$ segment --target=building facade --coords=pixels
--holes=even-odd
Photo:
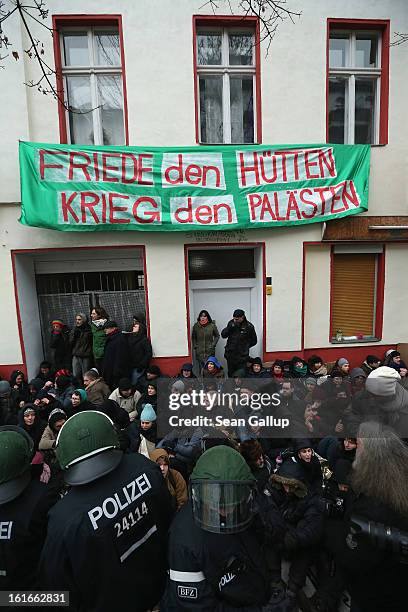
[[[34,37],[44,42],[44,60],[57,70],[57,90],[75,112],[68,112],[57,99],[23,83],[38,82],[38,63],[25,52],[31,44],[17,13],[7,21],[8,35],[20,58],[6,57],[0,92],[0,198],[2,329],[0,340],[0,373],[3,377],[18,366],[32,376],[40,360],[47,355],[49,324],[53,317],[62,317],[72,326],[75,313],[100,304],[125,327],[134,313],[145,315],[156,361],[166,372],[175,373],[181,364],[192,359],[190,331],[200,309],[206,307],[222,329],[237,306],[244,309],[258,331],[258,343],[252,353],[268,361],[277,357],[321,355],[326,361],[343,354],[356,366],[369,354],[383,355],[386,350],[408,340],[408,319],[404,316],[408,285],[408,208],[407,155],[408,125],[405,120],[408,85],[406,77],[407,45],[390,46],[395,32],[408,32],[408,14],[405,1],[293,0],[291,6],[301,17],[281,22],[269,47],[257,18],[244,15],[236,3],[220,3],[215,16],[210,5],[190,0],[139,2],[87,1],[85,10],[82,2],[54,0],[46,24],[55,31],[53,37],[33,20],[29,26]],[[145,232],[63,232],[20,225],[18,140],[53,143],[173,146],[256,143],[265,145],[308,143],[372,144],[368,213],[335,221],[300,226],[245,230],[161,233]]]

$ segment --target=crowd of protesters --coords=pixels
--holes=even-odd
[[[22,371],[14,371],[9,380],[0,380],[0,425],[17,425],[31,437],[35,454],[32,461],[39,479],[46,483],[57,482],[62,496],[66,490],[55,450],[60,430],[71,416],[83,411],[98,410],[112,419],[124,453],[140,453],[159,465],[176,514],[188,501],[188,483],[197,460],[204,451],[217,444],[229,446],[241,454],[255,478],[259,497],[273,506],[275,523],[266,530],[269,549],[267,561],[277,602],[283,586],[281,560],[290,562],[286,587],[304,610],[333,612],[337,610],[347,581],[341,564],[332,570],[331,539],[335,540],[336,524],[343,519],[334,515],[352,491],[360,427],[367,422],[375,422],[392,430],[403,443],[408,436],[408,369],[399,352],[392,349],[382,356],[370,355],[357,367],[351,367],[348,359],[340,354],[334,362],[326,363],[318,354],[306,359],[295,355],[290,359],[276,359],[265,367],[260,357],[250,358],[250,349],[257,344],[257,332],[240,308],[220,332],[208,311],[201,311],[192,330],[193,362],[183,364],[177,376],[169,376],[152,363],[152,348],[143,318],[134,315],[130,331],[122,331],[102,307],[94,307],[89,320],[85,313],[77,313],[72,330],[60,319],[52,320],[51,345],[53,360],[40,362],[36,377],[28,381]],[[173,393],[186,393],[198,387],[210,394],[225,389],[250,397],[261,390],[280,395],[280,404],[272,414],[291,420],[286,436],[272,437],[264,433],[262,426],[226,427],[214,432],[199,427],[189,432],[175,430],[160,438],[157,431],[158,403],[158,384],[162,380]],[[396,508],[391,493],[380,500],[384,511],[371,515],[373,520],[407,529],[407,521],[400,518],[405,500]],[[308,574],[315,576],[315,594],[307,600],[302,592]],[[215,355],[220,336],[225,340],[226,372]],[[367,491],[383,469],[384,465],[372,463],[371,467],[379,472],[367,476]],[[396,566],[390,561],[383,574],[383,580],[389,580]],[[360,579],[361,589],[373,588],[364,574]],[[363,610],[357,596],[352,612]],[[354,485],[364,491],[364,482]],[[375,438],[370,452],[375,453]],[[390,465],[385,472],[391,474]]]

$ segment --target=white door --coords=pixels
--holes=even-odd
[[[262,336],[262,330],[259,305],[256,296],[256,279],[219,279],[215,280],[190,281],[190,306],[191,330],[201,309],[207,310],[216,324],[220,334],[231,318],[234,310],[240,308],[245,311],[247,319],[252,322],[255,327],[258,338],[258,344],[250,350],[251,356],[261,356]],[[216,348],[216,355],[226,371],[226,362],[224,355],[225,339],[220,338]]]

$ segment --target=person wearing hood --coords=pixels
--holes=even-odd
[[[56,461],[55,452],[56,441],[59,432],[67,419],[66,413],[61,408],[55,408],[50,414],[48,420],[48,424],[44,430],[39,444],[38,449],[44,453],[47,459],[47,463],[52,465]]]
[[[292,441],[293,455],[292,460],[299,464],[303,470],[304,480],[308,487],[309,491],[318,492],[320,491],[322,484],[322,472],[320,462],[313,449],[313,445],[311,440],[307,438],[297,438]]]
[[[14,403],[12,399],[12,395],[10,383],[5,380],[0,380],[0,426],[7,424],[12,425],[15,418],[15,412]]]
[[[11,396],[13,402],[16,409],[21,408],[24,404],[24,403],[29,401],[30,397],[29,389],[28,384],[26,380],[25,375],[21,370],[14,370],[11,374],[10,378]]]
[[[33,403],[41,419],[46,423],[52,410],[56,408],[63,408],[63,407],[57,396],[57,392],[55,388],[51,387],[52,388],[46,388],[40,391],[37,396]]]
[[[34,452],[38,451],[39,444],[46,425],[40,418],[34,404],[27,403],[19,412],[18,419],[18,425],[27,432],[33,441]]]
[[[297,378],[304,379],[309,375],[308,365],[306,361],[300,357],[294,356],[291,361],[289,367],[290,374],[293,378]]]
[[[285,373],[284,371],[285,363],[284,361],[280,359],[276,359],[273,364],[271,370],[271,375],[273,380],[280,386],[281,386],[285,378]]]
[[[158,402],[157,393],[157,383],[155,380],[151,380],[148,385],[146,391],[140,398],[137,403],[136,408],[137,414],[137,418],[141,419],[140,418],[141,413],[145,404],[151,404],[153,408],[157,414],[157,400]]]
[[[81,381],[84,373],[90,369],[92,364],[92,333],[91,328],[88,322],[88,318],[85,313],[77,313],[75,317],[75,323],[73,328],[70,332],[69,337],[72,355],[72,370],[74,377]]]
[[[201,310],[198,316],[197,321],[194,325],[192,331],[192,345],[198,364],[200,374],[209,356],[215,356],[216,346],[220,337],[217,327],[207,310]]]
[[[351,388],[351,392],[352,396],[361,391],[365,389],[365,381],[367,377],[363,369],[361,368],[353,368],[350,374]]]
[[[260,357],[255,357],[252,361],[251,365],[248,371],[248,378],[258,378],[262,379],[266,378],[270,379],[271,375],[269,371],[264,368],[262,361]]]
[[[308,365],[309,371],[309,375],[317,379],[319,378],[326,377],[328,373],[327,367],[324,363],[321,357],[317,355],[312,355],[308,360]]]
[[[253,324],[248,321],[245,315],[245,311],[241,309],[236,309],[233,313],[233,317],[228,323],[221,333],[222,338],[228,339],[225,345],[225,356],[228,366],[228,376],[232,376],[235,371],[240,368],[245,368],[249,353],[250,348],[257,344],[257,335]]]
[[[56,372],[55,381],[55,387],[57,394],[57,399],[61,404],[64,410],[71,408],[71,400],[72,394],[75,390],[75,386],[73,383],[69,370],[63,369]]]
[[[272,473],[272,465],[268,458],[264,453],[263,449],[259,440],[255,439],[248,439],[241,442],[240,447],[240,453],[244,458],[256,479],[258,490],[262,492],[264,489]]]
[[[407,369],[405,362],[401,359],[401,355],[399,351],[394,350],[390,352],[387,358],[385,365],[394,369],[398,372],[399,372],[401,368]]]
[[[334,470],[338,461],[345,460],[352,464],[355,458],[357,443],[357,439],[351,435],[356,435],[355,431],[351,432],[346,432],[344,438],[338,438],[331,436],[327,436],[320,441],[317,450],[318,454],[328,460],[329,469]]]
[[[277,585],[281,579],[281,562],[283,557],[290,561],[289,576],[287,588],[293,598],[303,588],[307,573],[317,554],[317,549],[323,534],[323,517],[318,504],[318,496],[307,488],[303,467],[299,463],[289,458],[279,466],[279,470],[272,475],[269,491],[271,502],[278,510],[280,521],[283,527],[277,534],[270,551],[270,561],[274,581]]]
[[[225,378],[225,373],[223,368],[221,364],[215,356],[210,356],[206,361],[202,369],[202,373],[203,379],[216,379],[220,381]]]
[[[109,399],[114,401],[129,414],[130,422],[134,421],[137,416],[137,404],[142,395],[139,391],[135,390],[129,378],[121,378],[116,389],[109,395]]]
[[[180,510],[187,502],[188,496],[187,485],[182,475],[176,470],[171,468],[168,454],[165,449],[155,449],[150,452],[150,459],[155,462],[159,466],[171,497],[176,511]]]
[[[369,375],[366,380],[366,391],[374,400],[374,405],[370,405],[374,410],[374,418],[383,424],[393,428],[401,438],[408,438],[408,390],[403,387],[399,382],[401,378],[397,370],[386,366],[380,366]],[[360,403],[364,392],[359,395]]]
[[[95,367],[84,373],[84,385],[88,398],[88,400],[96,406],[100,406],[105,400],[109,398],[110,394],[110,390],[103,378],[99,374],[98,370]]]
[[[186,388],[189,390],[194,387],[197,381],[197,378],[193,371],[193,364],[187,362],[182,365],[180,371],[177,375],[176,380],[180,380],[184,383]]]
[[[377,368],[382,365],[381,360],[381,359],[374,355],[368,355],[365,360],[361,366],[367,377],[373,370]]]
[[[37,377],[29,381],[29,392],[30,396],[29,401],[33,403],[35,399],[37,399],[38,394],[43,390],[44,386],[44,381],[40,378]]]
[[[51,332],[50,343],[49,345],[53,356],[52,360],[55,370],[71,368],[72,364],[72,357],[70,337],[70,331],[66,324],[60,319],[54,319],[51,323]]]
[[[157,381],[157,379],[162,378],[167,378],[167,376],[163,374],[158,366],[154,364],[152,364],[147,367],[145,372],[138,380],[134,388],[142,394],[146,392],[149,382],[153,380]]]
[[[148,457],[155,448],[158,440],[157,433],[157,415],[151,404],[145,404],[140,416],[140,420],[134,421],[130,425],[127,430],[130,441],[129,452],[138,452]]]
[[[43,383],[43,384],[49,381],[54,382],[55,377],[55,373],[53,372],[51,363],[49,361],[45,360],[40,363],[40,364],[38,372],[36,376],[36,378],[42,379]]]
[[[33,442],[27,432],[18,427],[0,427],[0,556],[1,562],[0,591],[25,591],[38,588],[37,577],[39,559],[46,535],[48,511],[57,501],[59,497],[56,488],[45,484],[33,476],[31,464],[34,453]]]
[[[79,388],[74,390],[71,397],[71,408],[66,410],[67,414],[69,417],[80,412],[94,410],[96,407],[88,401],[88,397],[86,391],[83,389]]]
[[[130,370],[128,345],[124,336],[120,331],[118,325],[115,321],[107,321],[104,326],[106,336],[106,340],[102,372],[103,378],[112,391],[117,387],[120,379],[124,377],[128,377]]]
[[[269,575],[266,559],[263,534],[257,527],[255,506],[256,480],[244,459],[238,452],[224,445],[218,445],[206,451],[198,460],[191,476],[190,486],[191,492],[190,499],[175,516],[170,529],[168,555],[170,566],[165,593],[160,605],[161,612],[201,611],[224,612],[259,612],[269,599]]]
[[[99,306],[95,306],[91,312],[91,326],[90,324],[92,335],[92,352],[95,365],[98,370],[102,370],[103,361],[106,338],[104,330],[104,326],[109,317],[105,309]]]
[[[132,384],[135,385],[140,377],[143,375],[151,360],[153,355],[151,342],[147,336],[147,330],[145,325],[135,317],[134,318],[131,332],[124,332],[128,345],[131,374],[130,376]]]

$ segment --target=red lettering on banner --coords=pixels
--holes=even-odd
[[[118,166],[108,165],[107,162],[110,157],[117,158],[122,156],[116,153],[102,153],[102,182],[119,182],[119,178],[113,176],[109,178],[108,171],[110,170],[119,173],[120,170]]]
[[[210,206],[206,205],[201,205],[196,208],[195,213],[196,221],[201,224],[208,224],[212,222],[212,210]]]
[[[317,211],[317,207],[316,203],[312,200],[308,200],[305,198],[305,194],[308,195],[312,196],[313,195],[313,191],[312,190],[308,188],[304,188],[299,191],[299,198],[302,203],[313,207],[313,212],[310,214],[306,214],[306,212],[302,210],[301,214],[303,218],[307,219],[312,218],[316,215]]]
[[[89,155],[85,153],[81,152],[77,152],[71,151],[69,154],[69,165],[68,180],[73,180],[74,169],[81,169],[87,181],[92,181],[91,176],[89,173],[88,168],[91,164],[91,159]],[[75,157],[80,157],[85,158],[85,161],[81,161],[75,162]]]
[[[262,178],[264,182],[269,183],[274,183],[277,179],[277,170],[276,157],[271,155],[270,151],[266,152],[263,152],[261,158],[259,158],[259,164]],[[269,157],[271,160],[272,168],[273,172],[272,177],[268,178],[265,173],[264,161],[263,157]]]
[[[107,211],[106,194],[103,193],[101,197],[102,201],[102,223],[105,224],[106,224],[107,216]]]
[[[273,194],[275,213],[276,221],[285,221],[286,219],[286,217],[281,217],[279,213],[279,205],[278,192],[273,192]]]
[[[143,163],[145,159],[150,161],[153,159],[153,155],[149,154],[139,154],[138,159],[138,177],[137,182],[141,185],[153,185],[153,180],[144,180],[143,175],[145,173],[152,173],[153,169],[152,165],[144,167]]]
[[[93,165],[95,177],[95,181],[99,181],[99,171],[98,158],[98,154],[97,152],[93,152]]]
[[[175,212],[174,217],[177,222],[185,224],[186,223],[191,223],[193,222],[192,213],[192,198],[188,196],[187,201],[187,206],[185,207],[179,207]],[[183,212],[187,212],[187,218],[183,220],[180,216]]]
[[[353,205],[358,208],[360,205],[359,197],[355,189],[354,181],[350,180],[344,182],[344,187],[342,193],[342,200],[345,207],[349,208],[348,203],[349,201]],[[349,188],[349,192],[347,192],[347,185]]]
[[[64,168],[63,164],[51,164],[45,163],[44,158],[44,154],[51,155],[66,155],[69,153],[65,151],[56,151],[39,149],[40,171],[40,177],[43,181],[44,177],[44,170],[47,168]]]
[[[309,155],[319,153],[319,151],[317,150],[312,150],[308,151],[305,151],[304,157],[306,176],[307,179],[313,179],[322,178],[319,173],[317,174],[311,174],[310,169],[314,166],[318,166],[318,160],[315,161],[309,160]]]
[[[322,206],[321,215],[325,215],[325,210],[327,199],[326,197],[325,199],[324,193],[326,192],[330,193],[330,197],[331,196],[331,192],[329,187],[314,187],[314,192],[318,193],[321,201]]]
[[[71,207],[71,205],[76,197],[78,192],[72,192],[67,200],[67,195],[65,192],[61,192],[61,206],[63,217],[64,222],[68,224],[68,211],[76,223],[79,223],[79,218],[75,212]]]
[[[251,221],[256,221],[256,218],[255,209],[262,205],[262,198],[260,194],[254,193],[256,194],[249,194],[248,198],[249,202],[250,212]]]
[[[327,176],[323,167],[323,163],[325,165],[331,177],[336,177],[336,173],[335,162],[332,153],[332,149],[328,149],[326,150],[319,150],[319,156],[320,178],[324,178]]]
[[[118,218],[120,219],[114,217],[115,212],[124,212],[128,210],[128,206],[114,206],[114,200],[115,198],[127,200],[129,199],[129,196],[117,193],[109,193],[108,197],[109,207],[109,223],[114,224],[126,224],[130,223],[130,218]]]
[[[137,199],[134,203],[132,211],[134,217],[137,222],[143,224],[149,223],[160,222],[160,212],[158,208],[158,203],[152,197],[146,196],[142,196]],[[152,208],[157,210],[151,211],[143,211],[144,217],[140,217],[138,213],[138,207],[145,202],[151,204]]]
[[[136,181],[138,170],[138,164],[135,155],[130,153],[126,153],[122,155],[121,164],[121,180],[123,184],[128,184],[133,183]],[[126,163],[126,159],[131,159],[133,166],[132,171],[132,175],[129,179],[126,175],[126,170],[127,168]]]
[[[335,207],[336,202],[341,200],[341,192],[344,187],[344,183],[345,182],[341,183],[335,187],[330,187],[331,195],[332,193],[331,206],[331,214],[336,214],[342,212],[343,212],[349,208],[344,206],[341,208],[336,210]],[[340,192],[339,195],[336,193]]]
[[[219,169],[217,166],[207,165],[200,166],[196,164],[188,164],[184,172],[183,167],[183,154],[179,153],[177,156],[178,163],[175,165],[171,165],[166,168],[164,174],[165,181],[171,185],[181,184],[185,182],[192,185],[197,185],[201,184],[203,187],[207,186],[207,177],[209,173],[215,173],[215,187],[218,188],[221,186],[221,174]]]
[[[286,192],[289,196],[288,201],[287,213],[286,216],[286,220],[290,220],[290,213],[295,210],[297,218],[299,221],[301,218],[300,212],[297,203],[296,199],[296,195],[297,191],[288,191]]]
[[[269,199],[268,194],[265,193],[263,197],[262,205],[262,209],[260,217],[260,221],[263,221],[265,217],[266,213],[270,216],[271,220],[276,221],[276,218],[274,213]]]
[[[201,179],[201,169],[199,166],[194,164],[189,164],[191,165],[188,165],[185,172],[186,180],[188,182],[194,185],[198,185],[200,183]]]
[[[88,208],[91,215],[97,224],[99,224],[99,219],[94,209],[95,206],[98,205],[100,200],[98,195],[96,193],[84,191],[85,192],[81,192],[80,203],[81,209],[82,223],[86,225],[87,217],[87,210]],[[86,201],[88,197],[89,201]]]
[[[256,179],[255,183],[257,186],[260,185],[259,174],[258,161],[258,157],[256,151],[254,151],[253,156],[254,166],[246,166],[245,163],[244,155],[241,151],[239,154],[239,167],[241,183],[244,188],[247,184],[246,179],[246,173],[255,173],[255,179]]]
[[[226,209],[227,211],[227,223],[232,223],[233,221],[233,217],[231,208],[229,204],[225,203],[214,204],[214,224],[218,224],[219,219],[218,212],[221,209]]]

